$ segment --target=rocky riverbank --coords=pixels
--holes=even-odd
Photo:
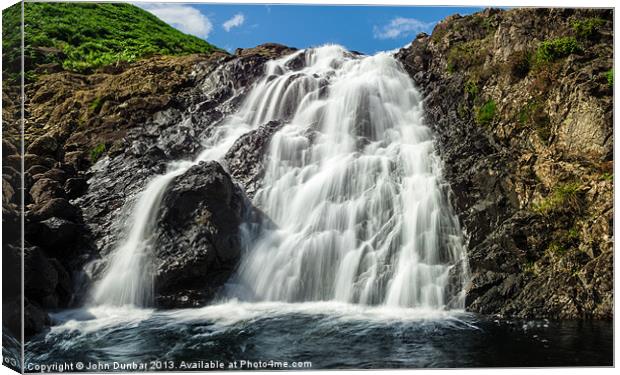
[[[451,184],[454,204],[467,235],[472,279],[467,298],[467,309],[476,312],[528,318],[578,319],[583,318],[611,319],[613,315],[613,23],[612,10],[520,9],[505,11],[489,9],[470,16],[451,16],[438,24],[431,35],[421,34],[397,55],[424,93],[428,122],[435,130],[447,181]]]

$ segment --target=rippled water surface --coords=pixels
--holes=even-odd
[[[338,368],[399,368],[438,367],[607,366],[612,365],[613,326],[611,322],[597,322],[499,321],[461,312],[443,312],[415,309],[373,308],[337,303],[304,303],[298,304],[229,302],[199,309],[166,311],[140,309],[106,308],[66,311],[53,316],[60,323],[49,331],[32,339],[26,346],[26,366],[67,362],[116,364],[142,363],[152,367],[155,360],[170,361],[168,365],[178,369],[182,361],[207,361],[203,366],[209,366],[208,360],[228,366],[232,361],[265,362],[311,362],[313,369]]]

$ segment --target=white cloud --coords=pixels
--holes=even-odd
[[[136,3],[136,5],[150,12],[168,24],[185,33],[190,34],[206,39],[214,27],[208,17],[192,6],[185,5],[148,3]]]
[[[228,33],[232,28],[241,26],[245,21],[245,17],[243,14],[239,13],[223,23],[222,26]]]
[[[398,17],[391,20],[388,24],[382,27],[374,26],[374,37],[377,39],[391,39],[402,38],[413,35],[426,30],[432,26],[433,22],[425,22],[411,18]]]

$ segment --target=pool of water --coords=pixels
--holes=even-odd
[[[291,304],[281,303],[245,303],[232,301],[197,309],[171,310],[162,311],[147,309],[101,307],[59,312],[53,315],[57,323],[49,331],[32,338],[26,345],[26,371],[40,371],[42,366],[65,365],[64,371],[112,371],[242,369],[287,369],[416,368],[568,366],[613,366],[613,322],[541,321],[500,320],[457,311],[445,311],[372,307],[328,302]]]

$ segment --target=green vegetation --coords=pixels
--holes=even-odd
[[[571,25],[573,30],[579,39],[592,39],[597,36],[599,31],[600,27],[604,25],[605,21],[599,18],[588,18],[586,19],[573,21]]]
[[[552,62],[561,58],[567,57],[571,54],[582,52],[582,49],[580,45],[574,37],[563,37],[545,41],[540,44],[536,52],[535,59],[538,64]]]
[[[95,98],[89,105],[89,109],[90,109],[94,112],[98,112],[99,110],[102,106],[104,101],[101,98],[97,97],[99,98]]]
[[[209,53],[217,48],[197,37],[184,34],[159,19],[150,13],[132,5],[117,3],[39,3],[26,2],[25,7],[25,48],[26,70],[33,70],[37,65],[52,63],[61,64],[65,69],[77,71],[89,71],[95,68],[120,62],[130,62],[153,55],[181,55],[195,53]],[[3,41],[4,61],[14,65],[20,60],[20,3],[3,11]]]
[[[106,145],[102,143],[101,143],[91,150],[90,155],[91,162],[94,163],[100,158],[107,149]]]
[[[578,182],[571,182],[558,185],[549,195],[537,203],[533,205],[533,211],[543,215],[548,215],[557,212],[573,212],[573,213],[581,211],[582,207],[581,190],[581,184]]]
[[[560,244],[556,242],[552,242],[547,249],[547,252],[561,256],[567,253],[568,250],[561,244]]]
[[[606,172],[602,174],[600,178],[602,179],[600,180],[606,181],[613,182],[613,173]]]
[[[465,85],[464,89],[466,94],[472,99],[476,97],[479,91],[479,89],[475,80],[469,79],[465,84]]]
[[[580,237],[579,228],[575,226],[571,228],[570,228],[567,233],[568,235],[568,239],[571,240],[578,240]]]
[[[480,125],[484,126],[488,126],[493,120],[495,116],[496,110],[496,102],[492,99],[488,101],[478,109],[476,118],[476,122]]]
[[[613,68],[611,69],[605,73],[607,81],[607,83],[609,87],[613,87],[614,81],[614,73]]]

